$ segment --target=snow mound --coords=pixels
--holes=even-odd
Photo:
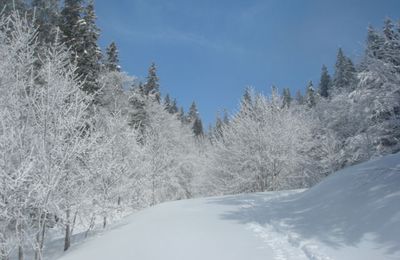
[[[66,260],[94,259],[98,260],[107,259],[174,259],[211,259],[228,260],[241,259],[304,259],[321,260],[344,259],[400,259],[400,153],[374,160],[342,170],[332,175],[316,186],[306,191],[271,192],[180,201],[165,203],[130,216],[124,222],[99,236],[92,239],[66,253],[61,259]]]

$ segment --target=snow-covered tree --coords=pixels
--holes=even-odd
[[[189,128],[177,120],[176,116],[169,114],[159,103],[148,100],[146,106],[146,112],[149,116],[148,123],[145,129],[143,146],[144,146],[146,156],[146,161],[149,162],[146,177],[148,190],[149,204],[153,205],[167,200],[188,198],[192,196],[192,179],[196,171],[195,167],[197,159],[195,145],[195,141]]]
[[[275,93],[270,99],[258,94],[250,110],[247,104],[242,105],[241,112],[231,119],[229,125],[222,125],[223,136],[215,141],[209,170],[212,174],[211,183],[215,186],[215,190],[224,193],[253,192],[257,191],[274,190],[297,183],[302,178],[303,166],[306,165],[307,159],[305,151],[312,141],[311,127],[312,125],[305,114],[294,113],[290,109],[282,108],[282,99]]]
[[[76,67],[70,64],[69,55],[62,45],[55,44],[42,53],[39,60],[35,55],[36,33],[27,20],[20,18],[17,14],[13,14],[2,24],[0,48],[2,72],[1,76],[2,118],[2,129],[0,135],[2,150],[3,170],[1,174],[5,181],[1,197],[6,200],[6,204],[8,214],[5,227],[16,227],[13,231],[15,241],[13,245],[18,247],[20,260],[23,258],[23,247],[27,241],[33,241],[33,247],[37,251],[36,258],[40,257],[46,229],[50,216],[59,215],[64,223],[67,228],[70,221],[62,215],[71,209],[66,205],[74,204],[73,199],[77,199],[78,190],[83,177],[83,171],[79,162],[89,145],[88,141],[90,128],[87,118],[87,108],[91,98],[80,90],[80,84],[76,81],[75,72]],[[35,65],[38,61],[41,63],[39,71],[35,71]],[[39,84],[34,78],[40,78]]]
[[[106,68],[110,71],[115,71],[119,72],[121,69],[120,65],[119,64],[119,59],[118,54],[119,54],[116,43],[114,42],[113,42],[107,47],[106,52],[106,57],[105,64]]]
[[[323,64],[321,74],[318,91],[320,96],[326,98],[328,98],[330,93],[331,84],[331,78],[328,72],[328,70],[326,66],[324,65]]]
[[[356,70],[353,63],[350,58],[349,58],[344,55],[343,50],[339,48],[337,56],[337,58],[335,66],[335,71],[333,79],[333,87],[334,85],[333,92],[335,93],[339,93],[344,91],[347,92],[353,91],[357,83],[356,74]]]
[[[289,108],[292,101],[292,99],[291,95],[290,90],[289,88],[284,88],[283,91],[283,105],[284,107],[288,107]]]
[[[315,106],[316,104],[316,96],[312,81],[309,81],[309,82],[306,88],[306,103],[309,108],[311,108]]]
[[[152,63],[148,70],[148,75],[146,81],[146,82],[143,87],[144,93],[146,96],[150,96],[159,102],[161,97],[159,87],[159,79],[157,75],[157,68],[155,63]]]
[[[35,24],[38,29],[38,37],[40,41],[44,44],[53,42],[58,32],[59,18],[60,20],[59,0],[32,0],[32,6],[33,10],[35,19]]]

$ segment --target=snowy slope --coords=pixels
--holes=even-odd
[[[400,154],[395,154],[339,171],[311,189],[303,192],[299,191],[265,193],[190,200],[165,203],[130,216],[113,229],[87,241],[83,245],[74,247],[59,259],[65,260],[110,259],[137,259],[144,260],[169,259],[173,260],[186,259],[228,260],[243,259],[327,259],[400,259]]]

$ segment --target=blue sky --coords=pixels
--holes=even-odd
[[[298,89],[303,89],[308,81],[312,80],[317,85],[322,64],[326,64],[333,74],[332,68],[335,61],[337,49],[341,46],[347,55],[356,60],[362,55],[365,41],[366,29],[369,24],[380,28],[385,17],[390,17],[397,21],[400,17],[400,0],[231,0],[96,0],[96,6],[99,26],[102,31],[100,43],[103,48],[112,41],[116,42],[119,48],[121,65],[124,71],[141,78],[146,76],[148,67],[153,60],[157,64],[162,94],[168,93],[177,100],[186,110],[194,99],[197,104],[205,127],[215,119],[217,113],[225,108],[234,112],[245,87],[249,85],[268,95],[271,85],[275,85],[280,89],[287,86],[294,92]]]

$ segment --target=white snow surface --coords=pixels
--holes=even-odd
[[[260,193],[179,201],[164,203],[134,214],[109,230],[89,239],[81,245],[75,246],[61,257],[62,260],[92,260],[115,259],[162,260],[199,259],[205,260],[266,259],[310,259],[317,260],[344,259],[361,260],[400,259],[400,153],[377,159],[339,171],[309,190]]]

